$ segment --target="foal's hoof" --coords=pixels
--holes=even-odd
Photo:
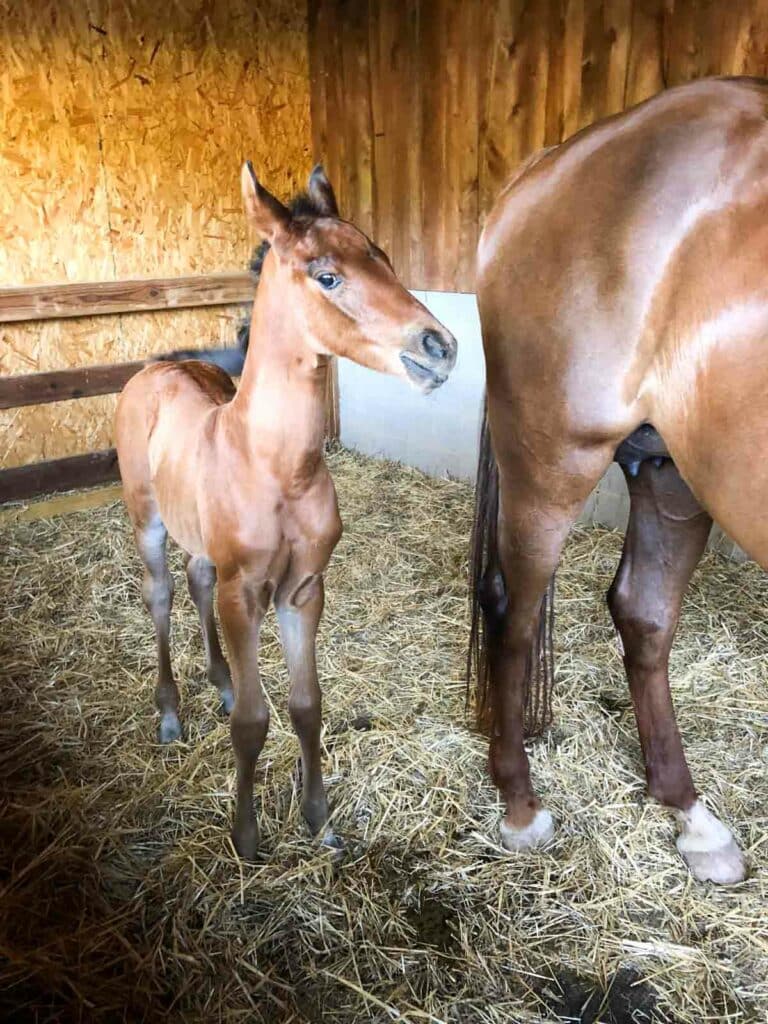
[[[232,838],[235,849],[240,858],[245,861],[255,861],[258,850],[260,838],[258,827],[254,821],[243,826],[234,826],[232,833]]]
[[[530,823],[522,829],[508,825],[503,818],[500,825],[502,844],[509,852],[517,852],[540,847],[546,845],[554,836],[554,826],[551,814],[543,809],[539,809]]]
[[[332,861],[337,862],[343,860],[345,853],[345,846],[343,840],[329,829],[325,833],[322,838],[320,843],[321,847],[328,851]]]
[[[158,730],[158,736],[160,744],[167,744],[181,739],[182,735],[181,725],[178,717],[176,713],[171,711],[163,713]]]
[[[221,708],[224,714],[230,715],[234,707],[235,698],[233,690],[231,688],[227,688],[220,691]]]
[[[743,855],[729,829],[704,807],[700,801],[696,801],[687,811],[677,811],[676,815],[681,825],[681,832],[676,841],[677,847],[693,876],[700,881],[709,881],[723,885],[733,884],[743,881],[746,876],[746,867]]]

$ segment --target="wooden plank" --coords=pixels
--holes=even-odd
[[[322,162],[325,166],[326,173],[330,173],[327,154],[327,106],[326,87],[330,72],[325,62],[326,48],[323,32],[325,23],[322,11],[323,5],[322,0],[308,0],[308,46],[310,81],[310,102],[313,155],[313,162]]]
[[[583,127],[623,109],[625,90],[631,11],[630,0],[587,0],[585,11],[581,93],[579,125]]]
[[[370,0],[344,0],[340,13],[343,96],[345,105],[344,129],[347,143],[346,181],[348,192],[344,215],[369,236],[373,235],[374,223],[373,196],[373,167],[374,151],[373,128],[370,95],[369,28],[371,9]]]
[[[584,0],[567,0],[565,16],[565,31],[563,77],[563,139],[567,138],[576,132],[580,126],[581,84],[584,37]]]
[[[486,106],[487,130],[481,162],[483,206],[487,206],[490,194],[495,196],[518,165],[529,155],[544,145],[547,128],[547,85],[549,56],[550,6],[530,0],[514,0],[509,3],[499,3],[497,7],[491,63],[490,92]]]
[[[440,243],[443,254],[453,253],[453,257],[443,268],[443,286],[455,291],[469,291],[474,289],[475,255],[478,237],[479,197],[479,159],[478,90],[479,35],[476,30],[474,5],[457,0],[448,0],[445,11],[447,91],[446,103],[445,140],[446,165],[444,171],[448,193],[444,198],[446,215],[443,220],[444,233]]]
[[[147,363],[138,362],[71,369],[0,378],[0,409],[8,409],[119,392],[128,380]]]
[[[544,146],[556,145],[564,139],[564,89],[566,26],[567,0],[550,0],[548,62],[544,138]]]
[[[326,411],[326,438],[331,441],[338,442],[340,438],[340,416],[339,393],[338,362],[337,358],[332,358],[327,378],[325,401]]]
[[[25,466],[11,468],[0,471],[0,504],[28,499],[39,495],[93,486],[120,479],[116,449],[40,462]]]
[[[720,5],[726,2],[730,8],[730,0],[679,0],[672,6],[667,6],[665,13],[665,40],[667,47],[664,78],[667,86],[673,86],[716,73],[720,70],[719,63],[720,38],[719,27]]]
[[[333,184],[342,216],[347,216],[349,208],[347,170],[347,145],[346,106],[343,88],[342,65],[342,40],[343,26],[340,22],[339,0],[320,0],[317,21],[317,30],[320,35],[325,54],[325,65],[328,72],[325,85],[326,114],[327,128],[326,138],[327,172]]]
[[[249,274],[239,272],[181,277],[48,285],[0,289],[0,323],[40,320],[232,304],[252,300],[254,292],[253,282]]]
[[[422,251],[429,245],[429,236],[421,238],[421,211],[424,170],[420,162],[420,84],[416,64],[418,52],[420,15],[417,0],[405,0],[397,5],[384,0],[376,0],[371,5],[372,15],[369,36],[371,110],[373,133],[373,163],[375,168],[374,209],[375,240],[388,254],[399,277],[411,287],[426,287],[421,274],[410,265],[415,251],[419,265]]]
[[[62,494],[41,500],[34,500],[28,503],[10,506],[0,509],[0,523],[37,521],[71,513],[100,507],[118,500],[122,497],[122,487],[119,483],[81,491]]]
[[[643,101],[654,95],[664,87],[664,37],[664,9],[663,0],[634,0],[633,7],[624,101],[624,107],[630,107]]]

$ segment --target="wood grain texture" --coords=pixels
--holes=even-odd
[[[26,0],[0,4],[0,287],[189,276],[242,270],[251,252],[239,192],[239,163],[250,157],[267,185],[284,199],[303,186],[312,163],[305,0],[232,0],[218,5],[207,0],[176,0],[170,5],[147,0]],[[0,325],[0,373],[17,374],[140,359],[168,349],[233,343],[240,309],[201,306],[190,309]],[[111,445],[110,399],[0,415],[0,466]]]
[[[472,290],[475,246],[485,215],[516,166],[540,146],[556,144],[597,119],[619,112],[669,86],[714,73],[768,75],[768,4],[763,0],[402,0],[397,4],[382,0],[309,0],[309,46],[314,138],[330,152],[335,185],[345,200],[344,216],[373,227],[375,239],[390,253],[396,269],[413,289]],[[360,19],[368,18],[367,39]],[[365,174],[372,168],[370,189]]]
[[[120,500],[122,496],[122,486],[118,484],[109,484],[88,490],[82,490],[71,493],[62,493],[50,498],[43,499],[37,498],[26,499],[21,503],[9,504],[0,508],[0,524],[14,522],[31,522],[96,508]]]
[[[0,504],[13,501],[22,501],[39,495],[93,486],[120,479],[116,449],[100,451],[53,460],[48,460],[24,466],[0,470]]]
[[[14,409],[26,406],[118,393],[131,377],[147,364],[143,362],[88,367],[77,369],[0,378],[0,409]]]
[[[200,275],[162,279],[148,279],[35,286],[19,288],[0,289],[0,323],[33,321],[168,309],[223,305],[252,301],[254,293],[253,279],[247,272]]]

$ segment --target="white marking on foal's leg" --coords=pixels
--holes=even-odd
[[[180,739],[182,735],[181,725],[177,714],[171,710],[167,710],[162,713],[158,733],[160,744],[168,744]]]
[[[551,815],[547,810],[539,809],[528,826],[518,828],[508,825],[503,818],[500,824],[502,844],[509,852],[518,852],[543,846],[553,838],[554,832],[554,823]]]
[[[701,881],[710,881],[720,884],[732,884],[745,879],[746,870],[743,856],[730,830],[698,800],[685,811],[676,810],[675,815],[681,827],[681,832],[676,841],[678,849],[694,877]]]

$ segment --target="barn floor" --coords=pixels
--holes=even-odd
[[[347,530],[329,573],[318,657],[325,696],[325,765],[337,832],[346,840],[346,857],[338,864],[309,840],[300,821],[296,789],[297,746],[285,710],[286,681],[272,617],[265,629],[262,666],[273,710],[271,732],[257,773],[264,851],[254,867],[238,863],[227,841],[234,770],[227,726],[205,681],[195,615],[177,569],[174,658],[183,690],[187,741],[166,750],[155,743],[153,639],[139,597],[139,568],[121,504],[38,522],[0,525],[0,662],[4,671],[0,750],[3,808],[0,824],[0,1012],[4,1021],[55,1021],[474,1022],[573,1021],[764,1022],[768,1009],[768,576],[708,555],[691,588],[673,664],[680,722],[695,777],[711,804],[737,832],[754,869],[749,881],[729,891],[692,882],[675,852],[671,817],[645,798],[636,736],[623,671],[602,597],[618,560],[620,537],[605,531],[579,528],[570,542],[558,584],[556,724],[532,749],[533,774],[558,822],[557,840],[550,852],[511,858],[497,846],[499,803],[485,772],[485,741],[467,729],[462,676],[466,634],[465,558],[472,497],[466,484],[432,480],[400,467],[340,452],[330,456]]]

